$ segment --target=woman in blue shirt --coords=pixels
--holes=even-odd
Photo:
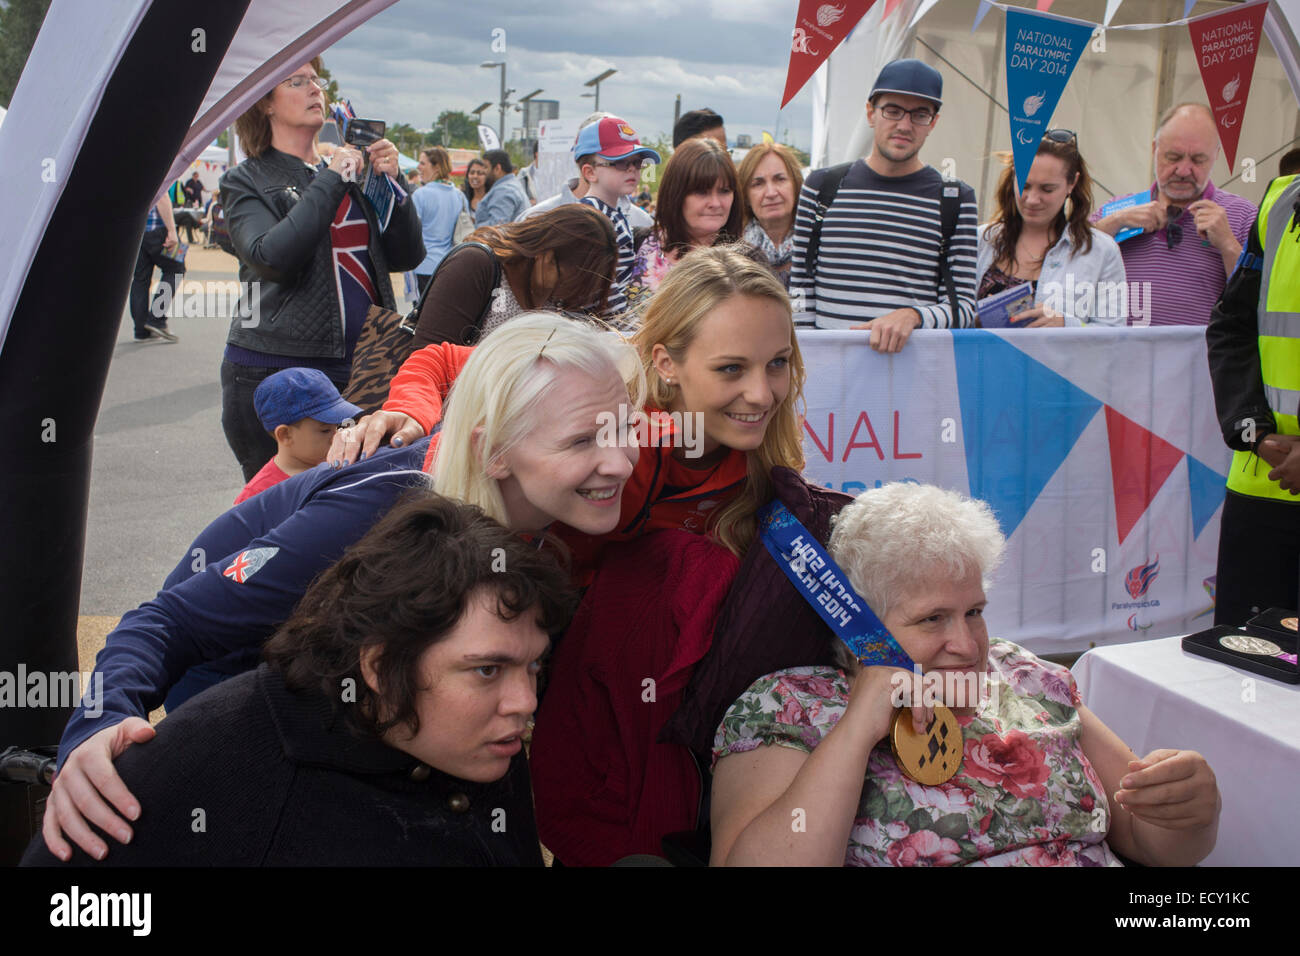
[[[451,248],[459,214],[469,211],[468,202],[463,193],[451,183],[451,161],[447,150],[441,147],[432,147],[421,151],[419,170],[425,185],[413,193],[412,197],[421,220],[426,257],[414,270],[420,294],[423,293],[438,265]]]

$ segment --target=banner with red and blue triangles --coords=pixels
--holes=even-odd
[[[1044,653],[1181,633],[1205,626],[1212,604],[1219,516],[1230,458],[1215,419],[1202,329],[973,330],[915,334],[898,356],[878,356],[845,333],[801,333],[800,344],[810,370],[805,425],[806,475],[852,495],[887,481],[912,480],[939,484],[987,501],[1008,538],[1007,560],[994,581],[986,614],[993,632]]]

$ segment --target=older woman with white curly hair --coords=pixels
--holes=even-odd
[[[1214,847],[1220,803],[1215,777],[1203,757],[1192,751],[1158,750],[1140,759],[1081,702],[1071,673],[1007,641],[989,638],[983,617],[986,581],[1001,560],[1005,540],[988,505],[936,487],[897,482],[862,494],[838,515],[829,553],[904,651],[926,675],[924,681],[894,666],[862,666],[843,645],[835,667],[795,667],[770,674],[753,683],[726,715],[715,739],[712,817],[714,865],[1119,865],[1116,853],[1145,865],[1191,865],[1204,858]],[[924,783],[899,742],[895,705],[912,702],[912,730],[923,742],[934,725],[936,699],[909,696],[933,688],[960,738],[943,783]]]

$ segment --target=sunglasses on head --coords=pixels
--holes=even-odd
[[[1073,131],[1062,129],[1052,129],[1045,132],[1043,139],[1058,143],[1077,146],[1077,134]]]

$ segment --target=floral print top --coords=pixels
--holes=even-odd
[[[953,778],[937,787],[916,783],[902,773],[885,739],[872,752],[845,859],[851,866],[1024,865],[1121,866],[1104,841],[1109,828],[1109,805],[1100,780],[1081,749],[1078,687],[1066,668],[1043,661],[1012,642],[992,639],[989,646],[989,697],[974,716],[957,718],[963,729],[963,765]],[[731,707],[717,732],[713,761],[773,743],[810,753],[846,711],[850,685],[843,671],[827,667],[798,667],[761,677]]]
[[[626,294],[629,308],[643,310],[665,275],[676,263],[679,257],[672,257],[663,251],[657,229],[652,229],[636,252],[631,273],[626,288]]]

